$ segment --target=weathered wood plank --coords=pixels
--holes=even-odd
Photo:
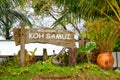
[[[42,43],[46,43],[58,45],[66,47],[70,47],[75,48],[75,43],[74,36],[73,32],[61,29],[57,29],[45,28],[37,28],[33,29],[26,29],[25,32],[25,43],[33,43],[37,42]],[[22,31],[20,29],[16,28],[14,30],[14,36],[16,44],[16,45],[20,45],[20,32],[18,31]]]

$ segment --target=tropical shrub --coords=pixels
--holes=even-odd
[[[115,43],[119,35],[119,29],[118,31],[117,26],[120,24],[116,22],[116,23],[110,20],[111,19],[102,18],[98,18],[100,19],[95,19],[92,21],[90,21],[86,22],[87,32],[88,30],[88,36],[91,41],[96,42],[98,49],[99,47],[100,52],[112,52],[115,45]]]
[[[87,46],[80,46],[78,50],[78,53],[85,53],[85,54],[87,58],[88,64],[90,62],[89,57],[90,53],[91,55],[91,50],[95,49],[96,48],[96,44],[94,42],[90,42],[85,45]]]
[[[114,50],[112,51],[120,52],[120,37],[119,37],[116,42],[115,45]]]

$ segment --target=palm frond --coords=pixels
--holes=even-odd
[[[32,25],[30,21],[27,16],[28,15],[23,14],[23,13],[12,10],[8,11],[10,12],[10,19],[13,19],[14,18],[15,19],[24,21],[26,23],[31,27],[32,27]],[[11,20],[11,21],[12,21],[13,20]]]
[[[56,29],[57,25],[62,25],[62,27],[65,27],[64,23],[63,25],[64,20],[68,14],[67,15],[68,12],[67,11],[63,14],[65,15],[63,15],[54,22],[51,26],[53,26],[54,29],[55,27]]]

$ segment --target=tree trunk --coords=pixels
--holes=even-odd
[[[10,32],[9,34],[10,27],[9,23],[8,16],[6,16],[6,20],[5,31],[5,36],[6,40],[10,40]]]
[[[9,30],[6,25],[6,32],[5,36],[6,40],[10,40],[10,37]]]
[[[76,59],[77,57],[77,48],[71,48],[69,51],[69,61],[68,62],[69,66],[75,66],[77,61]]]

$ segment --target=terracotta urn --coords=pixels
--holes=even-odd
[[[105,53],[100,53],[97,58],[97,64],[102,68],[106,70],[108,70],[112,68],[114,63],[114,59],[112,53],[108,52],[103,52]]]

